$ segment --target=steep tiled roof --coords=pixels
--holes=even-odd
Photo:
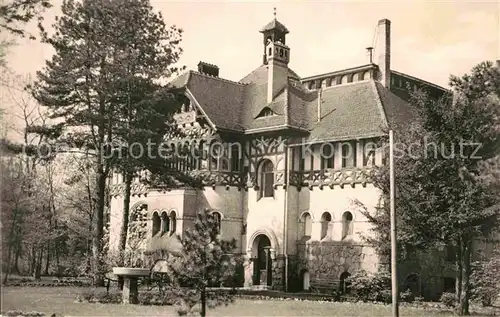
[[[262,65],[237,82],[209,76],[192,71],[177,78],[172,84],[186,87],[192,97],[216,128],[230,130],[237,132],[252,133],[268,129],[284,128],[289,127],[309,131],[309,140],[342,140],[380,136],[388,125],[411,121],[415,114],[406,101],[397,96],[377,82],[372,80],[344,84],[321,89],[321,117],[318,122],[318,91],[310,91],[290,82],[269,105],[267,101],[267,83],[268,75],[267,65]],[[267,106],[274,112],[273,116],[258,117],[259,113]],[[298,76],[290,69],[289,77]]]
[[[321,118],[318,123],[318,98],[306,104],[310,133],[309,140],[322,140],[327,139],[344,140],[356,138],[372,137],[381,135],[384,127],[386,126],[385,115],[381,105],[378,101],[378,94],[373,81],[363,81],[331,87],[323,90],[321,96]]]
[[[271,21],[262,28],[261,28],[260,32],[263,32],[275,29],[279,30],[285,33],[289,33],[288,29],[281,23],[275,19],[274,19]]]

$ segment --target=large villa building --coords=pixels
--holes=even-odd
[[[410,122],[413,113],[408,101],[410,91],[419,88],[426,89],[431,96],[440,97],[446,89],[391,68],[391,22],[385,18],[378,22],[376,53],[370,63],[341,70],[325,69],[325,73],[303,78],[288,66],[293,55],[286,43],[289,30],[275,18],[260,30],[262,51],[255,53],[256,68],[238,81],[220,78],[218,66],[200,62],[197,71],[188,71],[173,81],[173,85],[182,89],[185,102],[180,113],[176,115],[177,124],[188,133],[204,137],[169,141],[176,148],[196,148],[198,154],[178,160],[178,168],[188,168],[202,176],[204,189],[180,188],[161,190],[147,187],[138,182],[134,184],[131,200],[132,209],[140,208],[145,211],[148,234],[144,239],[173,239],[191,227],[196,214],[200,209],[211,208],[220,221],[220,232],[223,239],[237,239],[239,252],[245,256],[244,286],[277,289],[341,289],[345,278],[357,270],[376,271],[381,261],[373,249],[362,237],[370,234],[370,225],[360,209],[375,210],[381,193],[370,182],[369,173],[373,167],[385,164],[384,150],[374,145],[392,124]],[[433,296],[454,285],[452,263],[443,256],[428,267],[421,263],[400,266],[400,280],[416,291]],[[116,173],[112,180],[110,221],[111,247],[117,248],[122,219],[123,197],[122,178]]]

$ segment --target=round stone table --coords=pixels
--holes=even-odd
[[[117,267],[113,267],[113,274],[123,278],[124,282],[122,294],[122,302],[125,304],[138,304],[138,278],[143,277],[147,277],[150,273],[149,269],[139,268]]]

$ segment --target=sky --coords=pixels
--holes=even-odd
[[[500,2],[496,1],[281,1],[181,1],[151,0],[154,8],[161,12],[167,25],[176,25],[184,30],[182,45],[184,52],[179,64],[195,70],[199,61],[215,64],[220,68],[220,77],[238,81],[262,63],[263,39],[259,29],[273,19],[273,7],[277,10],[277,19],[289,29],[287,44],[290,48],[290,67],[302,77],[367,64],[369,60],[365,47],[372,46],[377,21],[384,18],[391,20],[391,69],[447,87],[450,74],[462,75],[470,71],[473,66],[483,61],[500,59]],[[10,68],[20,75],[34,74],[44,66],[44,61],[50,58],[52,51],[50,46],[26,39],[17,41],[17,45],[11,48],[7,61]],[[45,14],[45,25],[49,26],[60,13],[60,2],[55,0],[53,8]],[[28,30],[37,31],[34,24],[28,26]]]

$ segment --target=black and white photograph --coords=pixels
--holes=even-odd
[[[117,0],[0,0],[0,166],[1,294],[0,317],[152,316],[217,316],[240,317],[267,316],[385,316],[500,316],[500,1],[421,0],[229,1]]]

